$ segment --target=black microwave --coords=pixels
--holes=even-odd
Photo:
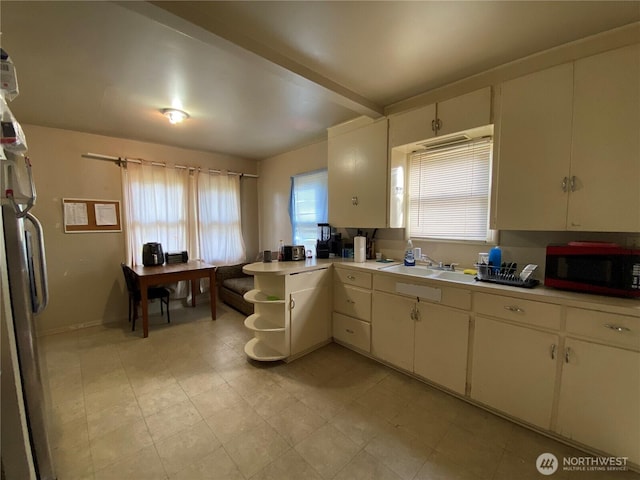
[[[563,245],[549,245],[546,250],[545,285],[561,289],[606,295],[640,298],[640,249],[625,248],[613,243],[593,242],[571,242]]]

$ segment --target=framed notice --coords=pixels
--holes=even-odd
[[[64,226],[65,233],[108,232],[122,232],[120,201],[114,200],[101,200],[81,199],[63,198],[62,203],[63,208]]]

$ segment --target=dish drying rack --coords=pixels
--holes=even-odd
[[[539,285],[539,281],[530,277],[525,280],[521,279],[515,268],[494,267],[486,264],[476,264],[477,274],[476,279],[480,281],[494,283],[511,286],[526,288],[532,288]]]

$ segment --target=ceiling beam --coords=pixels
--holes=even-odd
[[[115,1],[120,5],[181,33],[204,43],[239,55],[288,81],[306,88],[311,88],[314,93],[327,99],[352,111],[357,115],[363,115],[374,119],[383,116],[385,108],[299,63],[281,54],[268,46],[238,32],[228,25],[202,13],[201,8],[207,2],[185,2],[163,1],[159,2]]]

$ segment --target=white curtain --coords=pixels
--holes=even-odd
[[[244,262],[246,257],[245,247],[241,231],[240,180],[239,175],[212,174],[191,169],[153,165],[148,162],[138,163],[128,162],[122,171],[127,257],[127,264],[142,265],[142,245],[148,242],[160,242],[165,252],[188,251],[190,259],[199,259],[217,266]],[[187,282],[180,282],[175,289],[175,297],[185,297],[188,292]],[[201,281],[201,288],[206,289],[209,281]]]
[[[160,242],[165,252],[176,252],[188,249],[190,237],[188,212],[189,174],[188,170],[168,167],[156,166],[146,163],[138,164],[129,162],[123,170],[128,247],[127,258],[134,264],[142,264],[142,244],[149,242]]]
[[[199,246],[201,258],[208,263],[219,265],[237,264],[245,261],[246,253],[241,228],[240,185],[240,179],[239,175],[211,174],[205,171],[197,173],[198,225]]]

